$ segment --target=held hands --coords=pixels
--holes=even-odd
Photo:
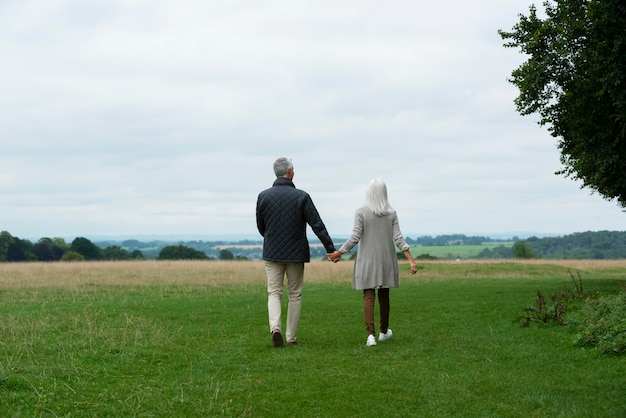
[[[328,260],[334,262],[332,263],[336,263],[341,260],[342,254],[342,253],[338,251],[334,251],[333,253],[327,253],[327,258]]]
[[[339,251],[335,251],[332,253],[327,253],[327,259],[332,262],[335,263],[339,262],[341,259],[343,254]],[[410,270],[411,274],[416,274],[418,270],[417,264],[416,264],[414,260],[411,260],[411,266]]]

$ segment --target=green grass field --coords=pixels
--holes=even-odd
[[[283,417],[443,417],[626,417],[626,358],[601,354],[597,350],[577,348],[572,344],[574,333],[569,327],[547,326],[520,327],[520,319],[526,306],[533,303],[535,290],[555,291],[571,285],[569,271],[581,272],[586,292],[617,292],[626,282],[626,262],[419,262],[421,270],[413,277],[402,264],[401,287],[391,291],[393,340],[366,348],[360,294],[350,286],[352,264],[316,262],[307,265],[298,347],[271,348],[267,319],[265,282],[262,262],[147,262],[1,264],[0,274],[0,417],[187,417],[198,416]]]
[[[456,245],[434,246],[411,246],[411,253],[415,256],[426,254],[441,259],[446,259],[451,260],[459,258],[460,259],[466,259],[475,257],[485,249],[492,249],[499,246],[512,247],[514,242],[497,242],[495,243],[485,243],[481,245]]]

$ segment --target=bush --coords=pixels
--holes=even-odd
[[[67,252],[61,257],[61,261],[66,262],[84,261],[85,257],[77,252],[71,250]]]
[[[571,301],[583,301],[585,297],[583,289],[582,280],[580,273],[575,276],[570,272],[569,274],[575,289],[564,289],[558,292],[549,295],[550,302],[549,304],[543,293],[537,289],[536,294],[536,306],[531,305],[527,306],[525,318],[523,322],[523,327],[528,327],[532,321],[546,323],[553,321],[561,325],[566,325],[565,317],[568,311],[568,306]]]
[[[424,253],[414,257],[417,260],[437,260],[438,258],[438,257],[430,255],[429,253]],[[402,254],[405,260],[407,258]]]
[[[590,300],[584,306],[575,316],[579,331],[575,338],[575,344],[581,346],[594,347],[607,354],[622,354],[626,353],[626,289],[623,289],[620,294],[602,296],[596,299]]]

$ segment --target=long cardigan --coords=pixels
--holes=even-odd
[[[397,213],[393,211],[386,215],[382,216],[375,215],[368,207],[362,206],[355,211],[353,230],[351,236],[340,248],[340,252],[348,252],[357,244],[359,245],[353,274],[352,288],[357,289],[370,289],[382,286],[395,288],[399,286],[399,272],[395,245],[403,252],[410,248],[400,231]]]

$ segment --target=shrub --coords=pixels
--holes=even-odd
[[[582,309],[574,316],[578,326],[578,332],[574,340],[575,344],[581,346],[594,347],[607,354],[622,354],[626,353],[626,289],[623,289],[619,294],[602,296],[588,301]]]
[[[436,260],[439,259],[435,256],[433,256],[428,253],[424,253],[414,257],[417,260]],[[404,257],[405,259],[407,258],[405,257]]]
[[[570,272],[569,274],[574,286],[574,290],[566,289],[560,291],[549,295],[550,303],[548,303],[542,292],[538,290],[536,292],[536,306],[529,305],[526,309],[526,313],[523,326],[528,327],[532,321],[547,323],[552,320],[561,325],[566,325],[565,316],[568,311],[569,301],[576,300],[580,301],[584,300],[584,294],[580,272],[576,277]]]
[[[61,261],[67,262],[84,261],[85,257],[77,252],[73,251],[68,251],[61,257]]]

